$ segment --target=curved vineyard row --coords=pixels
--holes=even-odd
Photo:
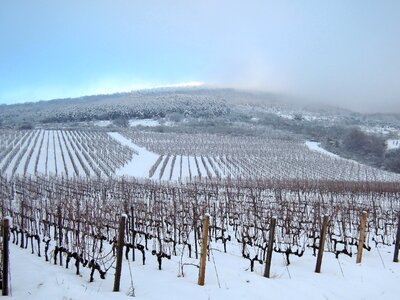
[[[289,136],[280,137],[272,134],[268,137],[241,137],[200,134],[193,135],[185,134],[163,133],[132,131],[126,130],[122,134],[136,145],[159,155],[149,167],[149,178],[167,180],[192,180],[196,178],[261,178],[313,180],[378,181],[400,181],[400,175],[388,172],[360,164],[353,161],[343,159],[310,150],[303,142]],[[177,158],[174,163],[170,162],[173,157]]]
[[[0,131],[2,138],[0,142],[0,173],[7,176],[24,175],[53,175],[67,177],[110,177],[115,175],[141,177],[167,181],[192,181],[201,178],[215,178],[278,179],[360,181],[400,181],[400,175],[373,168],[347,160],[312,151],[299,140],[287,136],[281,137],[273,135],[263,138],[208,135],[184,135],[129,131],[122,132],[125,137],[118,133],[106,133],[101,131],[79,130],[55,130],[9,131]]]

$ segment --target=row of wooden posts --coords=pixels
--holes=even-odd
[[[2,295],[6,297],[9,293],[9,239],[10,217],[3,218],[2,229],[3,242],[2,257]],[[118,243],[117,248],[116,268],[113,291],[117,293],[120,289],[120,284],[122,267],[125,227],[127,216],[122,214],[119,225]],[[207,256],[209,221],[210,217],[207,213],[204,217],[203,226],[202,242],[198,281],[198,285],[203,286],[205,283],[205,275]],[[274,238],[275,236],[276,218],[272,217],[270,222],[270,226],[268,246],[264,272],[264,277],[269,278],[272,258]],[[324,214],[320,235],[320,239],[315,270],[316,274],[321,272],[321,268],[329,216]],[[367,212],[362,211],[359,239],[356,263],[361,263],[362,259],[363,247],[365,240],[365,235],[367,216]],[[400,215],[399,215],[393,262],[398,262],[399,257],[400,237]]]
[[[117,249],[116,268],[113,291],[117,293],[120,289],[120,285],[122,266],[123,250],[125,227],[127,217],[126,215],[122,215],[119,226],[118,243]],[[206,259],[207,257],[208,236],[209,222],[210,217],[207,213],[204,218],[203,228],[202,243],[200,261],[198,281],[198,285],[203,286],[205,282]]]
[[[207,252],[209,225],[209,213],[204,216],[203,227],[202,242],[198,280],[198,285],[203,286],[205,283],[205,276]],[[119,283],[121,275],[122,255],[122,249],[126,216],[124,215],[121,219],[119,237],[119,241],[117,257],[117,265],[114,286],[114,291],[119,291]],[[270,222],[270,228],[267,252],[266,260],[265,262],[264,277],[270,278],[270,272],[275,235],[276,219],[274,216]],[[316,273],[321,273],[321,268],[323,255],[329,218],[329,215],[324,215],[320,235],[320,239],[315,270]],[[363,246],[365,241],[365,236],[367,217],[367,212],[363,211],[361,217],[359,239],[357,252],[356,263],[361,263],[362,261]],[[398,262],[400,242],[400,216],[399,214],[398,223],[393,262]]]

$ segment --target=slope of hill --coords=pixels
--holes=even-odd
[[[292,134],[303,140],[314,140],[333,153],[379,168],[399,172],[398,163],[400,156],[395,150],[386,150],[385,140],[398,139],[400,134],[400,120],[397,115],[388,115],[382,114],[366,115],[321,104],[301,102],[286,96],[271,93],[200,87],[192,88],[166,88],[143,90],[129,93],[89,96],[72,99],[65,99],[13,105],[2,105],[0,112],[0,124],[3,128],[40,129],[54,129],[67,128],[80,129],[85,126],[107,125],[107,130],[116,130],[133,125],[140,125],[133,130],[197,134],[207,133],[212,134],[240,136],[249,136],[265,138],[270,130],[277,130],[285,134]],[[357,133],[353,128],[357,128],[366,135]],[[352,139],[355,133],[361,141]],[[347,144],[351,140],[356,147]]]

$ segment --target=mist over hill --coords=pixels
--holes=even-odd
[[[95,95],[76,98],[69,98],[9,105],[1,105],[0,118],[2,126],[14,127],[24,123],[31,123],[35,125],[50,123],[75,122],[101,120],[114,120],[120,118],[163,118],[172,113],[178,113],[184,116],[209,118],[223,115],[227,118],[235,117],[235,113],[243,113],[243,106],[253,107],[258,113],[262,108],[269,112],[285,114],[310,113],[322,116],[335,116],[339,118],[354,119],[374,118],[378,120],[385,121],[384,114],[379,115],[379,119],[376,115],[368,116],[324,104],[305,102],[300,102],[287,96],[272,93],[248,91],[230,89],[200,88],[161,88],[135,91],[128,93],[118,93],[106,95]],[[395,115],[391,118],[399,121],[399,116]]]
[[[396,161],[399,156],[396,149],[387,150],[386,140],[390,139],[399,140],[400,124],[400,114],[363,114],[328,105],[295,99],[284,95],[255,91],[241,90],[226,88],[211,88],[203,87],[177,88],[160,88],[105,95],[98,95],[1,106],[0,115],[0,127],[5,128],[29,129],[38,128],[68,128],[93,127],[98,120],[107,122],[109,130],[128,127],[130,120],[153,120],[158,126],[138,126],[131,130],[184,133],[204,133],[230,135],[255,136],[263,137],[271,130],[293,135],[305,139],[318,141],[328,150],[337,154],[370,165],[399,172]]]

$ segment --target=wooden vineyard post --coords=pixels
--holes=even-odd
[[[132,243],[132,260],[135,261],[135,233],[134,216],[134,210],[132,206],[131,209],[131,227]]]
[[[320,273],[324,249],[326,236],[328,221],[329,221],[329,217],[328,215],[324,215],[323,220],[323,222],[320,234],[320,239],[318,251],[317,260],[315,270],[316,273]]]
[[[396,238],[394,253],[393,263],[394,262],[399,262],[399,256],[400,238],[400,213],[398,217],[398,222]]]
[[[61,206],[58,206],[57,212],[58,226],[58,238],[59,246],[61,249],[63,240],[62,223],[62,215]],[[60,261],[60,266],[63,266],[63,264],[62,257],[63,259],[62,251],[59,251]]]
[[[361,263],[362,259],[363,246],[364,244],[365,239],[365,235],[367,216],[367,212],[363,210],[362,214],[360,228],[360,232],[358,244],[358,249],[356,263]]]
[[[208,235],[209,219],[209,214],[206,214],[204,219],[203,228],[202,244],[201,251],[200,264],[198,281],[198,285],[203,286],[205,281],[206,260],[207,256]]]
[[[274,216],[272,219],[271,217],[270,226],[269,237],[267,253],[265,268],[264,273],[264,277],[269,278],[270,278],[270,272],[271,264],[273,249],[274,239],[275,235],[276,219]]]
[[[127,216],[124,213],[121,217],[119,226],[119,230],[117,250],[116,267],[113,292],[119,292],[120,288],[120,283],[122,267],[122,261],[123,253],[125,226]]]
[[[9,281],[8,283],[9,275],[8,277],[9,271],[9,235],[10,219],[7,217],[3,219],[3,229],[2,227],[3,233],[3,239],[2,260],[2,267],[3,265],[2,274],[2,295],[4,296],[8,296],[9,294]]]

